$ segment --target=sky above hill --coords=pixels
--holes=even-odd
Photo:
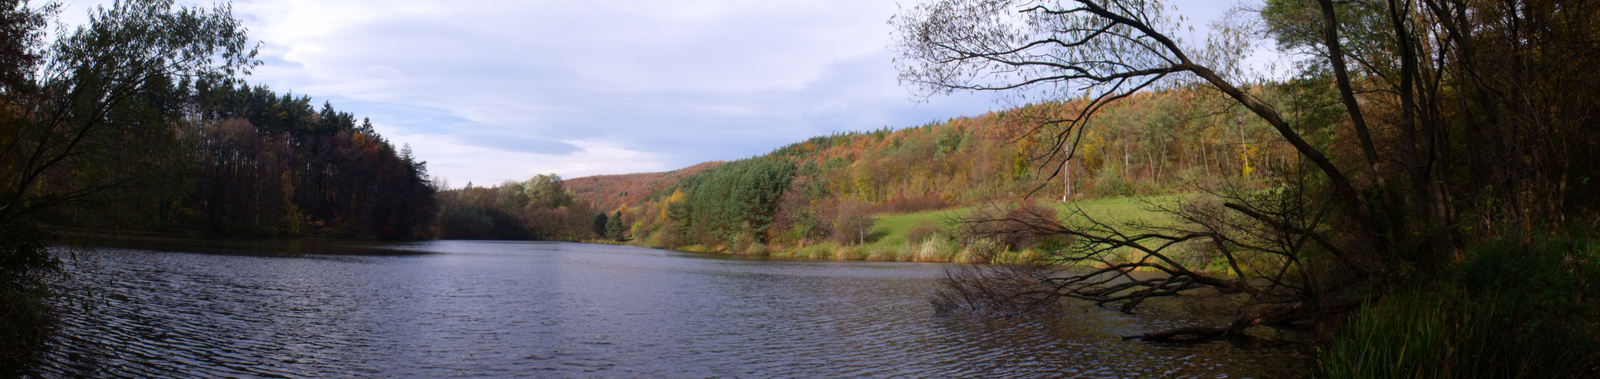
[[[409,144],[434,175],[446,178],[451,186],[495,184],[508,179],[524,180],[537,173],[555,173],[564,177],[672,170],[708,160],[731,160],[763,154],[782,145],[829,133],[906,127],[1006,107],[987,94],[946,95],[921,102],[897,82],[888,19],[912,0],[790,0],[490,1],[334,0],[239,0],[232,7],[260,45],[261,66],[247,80],[282,93],[291,92],[371,120],[380,133],[397,146]],[[1176,1],[1191,24],[1202,29],[1234,3],[1228,0]],[[62,13],[64,23],[80,22],[93,1],[75,1]]]

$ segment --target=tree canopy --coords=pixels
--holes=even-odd
[[[1260,29],[1225,23],[1202,47],[1174,38],[1181,25],[1168,4],[1141,0],[1012,1],[994,0],[941,0],[909,7],[893,19],[902,81],[930,96],[958,91],[994,91],[1016,98],[1077,98],[1079,106],[1067,116],[1038,118],[1027,133],[1049,137],[1053,153],[1075,157],[1109,105],[1153,88],[1195,88],[1246,111],[1294,149],[1296,160],[1275,169],[1278,182],[1268,191],[1226,190],[1190,203],[1163,206],[1184,221],[1177,226],[1117,226],[1097,222],[1080,212],[1063,217],[997,212],[968,221],[1025,226],[1016,229],[979,228],[990,233],[1047,232],[1072,238],[1075,243],[1050,255],[1050,262],[1076,265],[1069,272],[1041,266],[969,272],[966,281],[956,281],[944,298],[951,307],[1032,308],[1063,298],[1078,298],[1131,310],[1149,298],[1207,291],[1246,294],[1235,320],[1223,326],[1149,333],[1142,338],[1233,334],[1251,326],[1327,319],[1379,298],[1405,281],[1439,277],[1473,259],[1481,244],[1498,239],[1592,238],[1597,208],[1593,195],[1600,136],[1593,127],[1595,77],[1582,72],[1594,61],[1600,6],[1580,1],[1268,1],[1258,12]],[[1267,82],[1244,76],[1236,62],[1263,35],[1297,60],[1292,78]],[[1197,254],[1217,258],[1220,269],[1185,257]],[[1136,269],[1157,275],[1132,275]]]

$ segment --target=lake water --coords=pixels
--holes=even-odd
[[[454,376],[617,377],[831,377],[844,376],[1121,377],[1291,377],[1304,375],[1310,361],[1302,345],[1264,340],[1168,344],[1120,340],[1118,336],[1194,322],[1165,314],[1129,315],[1070,305],[1058,314],[1001,319],[935,315],[927,301],[947,266],[943,264],[753,260],[634,247],[567,243],[434,241],[386,247],[401,254],[316,254],[348,250],[326,245],[267,246],[266,250],[298,252],[291,255],[259,255],[259,247],[147,244],[79,251],[61,308],[68,310],[32,373],[44,377],[117,376],[450,377]]]

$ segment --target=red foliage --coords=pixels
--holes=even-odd
[[[950,206],[949,202],[938,196],[925,195],[921,196],[910,197],[900,196],[878,204],[874,208],[875,213],[912,213],[933,210],[945,209]]]
[[[598,210],[612,210],[622,206],[643,204],[645,198],[654,192],[674,186],[681,180],[703,170],[720,165],[723,161],[708,161],[674,171],[615,175],[604,175],[583,177],[564,180],[562,185],[577,198],[586,200]]]

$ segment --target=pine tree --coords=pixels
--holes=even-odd
[[[606,236],[616,241],[625,241],[625,228],[620,211],[617,211],[608,219],[605,226],[606,232]]]
[[[591,229],[596,236],[609,236],[609,220],[607,216],[604,212],[598,212],[594,215]]]

